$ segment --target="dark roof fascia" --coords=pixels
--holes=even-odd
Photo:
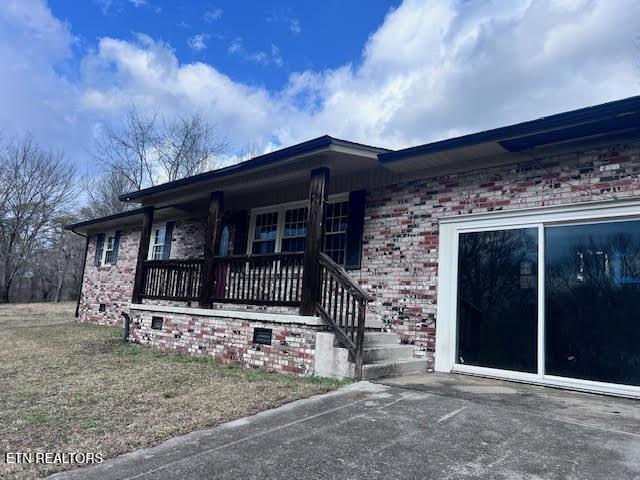
[[[640,111],[640,95],[624,99],[553,115],[547,117],[489,130],[399,150],[379,154],[378,158],[383,163],[388,163],[416,156],[442,152],[488,142],[505,140],[513,137],[522,136],[574,125],[613,117],[625,114],[636,113]]]
[[[253,158],[237,164],[185,178],[137,191],[124,194],[119,196],[120,201],[131,201],[146,196],[170,190],[179,187],[243,172],[252,169],[272,164],[278,161],[299,155],[313,152],[334,145],[368,150],[377,154],[390,150],[334,138],[326,135]]]
[[[74,224],[66,225],[64,229],[74,231],[75,229],[82,228],[96,224],[128,217],[133,216],[144,213],[144,207],[136,209],[111,215],[88,220],[80,222]]]

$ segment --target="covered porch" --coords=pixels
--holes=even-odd
[[[367,327],[379,329],[383,323],[366,319],[367,305],[372,299],[348,273],[360,268],[365,195],[364,183],[353,173],[375,167],[375,152],[357,150],[357,154],[346,146],[296,157],[294,162],[264,170],[258,167],[251,172],[232,172],[168,189],[159,188],[138,192],[125,200],[142,202],[142,224],[131,305],[177,306],[187,309],[242,310],[259,308],[263,313],[287,318],[316,317],[334,334],[341,345],[349,351],[358,377],[362,375],[364,334]],[[178,240],[194,243],[189,254],[175,251],[170,255],[162,255],[157,232],[170,230],[180,218],[200,219],[202,233]]]

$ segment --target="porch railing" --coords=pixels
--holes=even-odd
[[[367,303],[374,300],[347,274],[345,270],[324,253],[319,253],[320,279],[320,295],[316,307],[317,314],[332,328],[341,344],[348,349],[353,357],[355,365],[355,375],[357,379],[362,379],[363,353],[366,313]]]
[[[303,253],[276,253],[267,254],[214,257],[213,278],[204,278],[203,259],[183,260],[158,260],[144,261],[142,265],[143,271],[142,298],[181,301],[199,301],[203,282],[212,282],[212,302],[296,307],[300,305],[302,291]]]
[[[142,265],[143,271],[143,282],[142,297],[150,299],[189,301],[195,301],[199,299],[200,294],[203,260],[199,259],[189,260],[152,260],[144,261]]]
[[[214,284],[212,302],[218,302],[281,306],[299,306],[301,302],[303,262],[304,253],[273,253],[271,254],[238,255],[219,257],[214,257]]]

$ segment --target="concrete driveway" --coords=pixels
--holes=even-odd
[[[328,394],[301,401],[214,428],[172,439],[156,447],[137,451],[93,467],[57,475],[51,478],[142,479],[268,478],[379,479],[411,478],[456,479],[486,478],[495,479],[640,479],[640,401],[587,394],[457,375],[416,375],[387,381],[383,384],[358,383]]]

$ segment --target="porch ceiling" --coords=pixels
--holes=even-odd
[[[321,137],[311,141],[254,158],[236,165],[219,169],[199,175],[123,195],[121,200],[159,207],[188,202],[205,198],[213,191],[223,191],[225,196],[258,194],[266,189],[290,188],[294,185],[308,182],[310,170],[320,167],[331,168],[332,174],[341,175],[379,167],[377,155],[386,150],[327,137]]]

